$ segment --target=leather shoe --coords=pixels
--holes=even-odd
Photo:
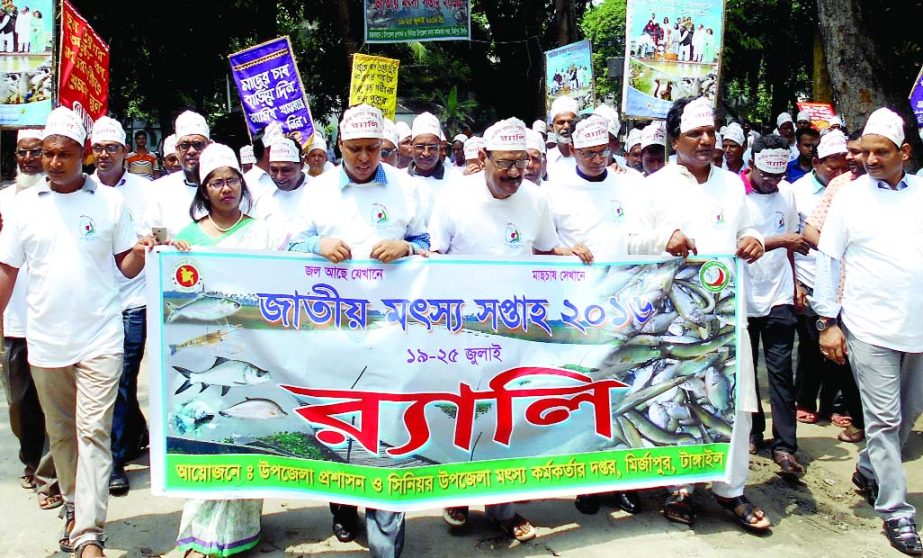
[[[877,480],[867,477],[856,468],[852,476],[852,482],[859,492],[864,495],[867,502],[874,508],[878,493],[878,489]]]
[[[640,500],[637,492],[631,491],[626,492],[617,492],[613,494],[613,498],[615,505],[624,511],[630,514],[635,514],[640,512],[641,510]]]
[[[781,469],[777,472],[781,475],[796,478],[803,476],[805,472],[804,467],[800,464],[798,462],[794,454],[789,451],[783,450],[778,450],[773,452],[773,460]]]
[[[578,511],[589,516],[595,514],[600,510],[601,504],[601,499],[599,495],[593,494],[589,495],[578,495],[575,499],[574,504]]]
[[[120,467],[114,466],[110,476],[109,485],[109,494],[115,496],[122,496],[127,495],[130,489],[129,479],[125,471],[124,467]]]
[[[884,527],[885,533],[891,545],[895,548],[903,553],[914,556],[918,556],[923,555],[923,544],[917,532],[916,526],[912,518],[905,517],[888,520],[884,522]]]
[[[358,515],[355,508],[348,508],[333,515],[332,530],[337,540],[343,543],[347,543],[352,541],[356,538],[359,528],[358,519]]]

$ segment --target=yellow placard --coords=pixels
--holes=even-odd
[[[352,106],[364,103],[381,109],[384,117],[394,120],[395,115],[397,96],[399,60],[382,57],[372,56],[356,53],[353,60],[349,105]]]

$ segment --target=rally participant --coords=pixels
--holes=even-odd
[[[153,182],[156,197],[153,210],[147,221],[153,226],[167,227],[169,238],[173,238],[190,222],[189,209],[199,184],[199,159],[202,151],[211,143],[209,126],[201,115],[190,111],[186,111],[177,117],[175,124],[175,134],[177,138],[176,153],[183,172],[174,172]]]
[[[713,165],[719,168],[724,168],[724,157],[723,138],[721,133],[716,131],[715,136],[715,145],[713,157]]]
[[[538,119],[534,121],[531,127],[532,130],[538,133],[542,136],[543,143],[548,141],[548,130],[547,123],[543,120]]]
[[[340,125],[339,147],[343,155],[343,163],[337,171],[325,173],[312,184],[313,195],[304,212],[307,226],[290,244],[289,250],[317,254],[335,263],[353,259],[373,258],[387,264],[401,258],[428,252],[430,236],[426,233],[424,204],[419,191],[404,172],[380,163],[383,128],[383,119],[380,110],[364,104],[346,110]],[[404,542],[405,521],[403,513],[366,509],[366,527],[370,553],[377,558],[395,558],[401,555]],[[358,529],[357,507],[332,503],[330,507],[333,514],[333,532],[339,541],[347,542],[355,539]]]
[[[640,159],[643,170],[643,176],[649,176],[665,166],[665,152],[666,136],[665,123],[662,121],[654,121],[642,130],[640,136]],[[631,169],[633,173],[635,169]]]
[[[738,175],[749,167],[744,160],[743,156],[747,142],[742,127],[734,121],[727,126],[723,137],[724,159],[725,163],[724,168]]]
[[[618,154],[621,146],[618,134],[621,129],[621,124],[618,112],[613,108],[605,104],[601,104],[594,109],[594,113],[603,117],[607,120],[608,126],[610,154],[610,164],[613,165],[613,170],[626,167],[626,160]]]
[[[480,154],[485,172],[467,178],[464,186],[448,190],[437,202],[430,225],[433,250],[443,254],[508,257],[527,257],[533,254],[552,254],[558,245],[547,198],[535,185],[523,180],[523,171],[528,165],[525,123],[512,118],[494,124],[485,133],[485,148]],[[536,529],[524,518],[517,513],[514,504],[500,504],[485,506],[486,515],[508,535],[519,541],[527,541],[536,537]],[[455,529],[467,523],[468,507],[454,507],[444,509],[443,519]]]
[[[309,180],[317,177],[334,167],[329,163],[327,150],[328,146],[325,138],[316,132],[313,141],[304,158],[304,162],[308,167],[307,175]],[[275,174],[272,170],[272,150],[270,147],[270,176],[277,187],[278,185]],[[294,140],[290,142],[286,141],[286,145],[291,145]],[[269,191],[274,194],[274,189]]]
[[[796,135],[797,139],[797,144],[798,157],[790,161],[786,170],[786,178],[788,182],[793,183],[812,171],[812,162],[814,151],[818,143],[820,136],[819,132],[811,128],[805,128],[798,131]]]
[[[764,250],[760,233],[756,230],[745,204],[745,195],[737,176],[712,165],[715,141],[714,111],[707,98],[687,99],[675,101],[667,115],[667,128],[673,148],[677,155],[677,164],[668,165],[645,180],[645,188],[649,193],[645,207],[639,213],[639,233],[631,235],[629,253],[658,255],[665,251],[673,255],[685,257],[698,251],[707,254],[733,253],[750,263],[760,259]],[[728,457],[729,481],[712,483],[712,491],[719,505],[732,512],[739,523],[749,530],[761,532],[770,529],[771,523],[763,510],[750,502],[744,494],[749,455],[744,448],[750,429],[751,414],[756,408],[752,357],[748,336],[742,336],[743,348],[738,356],[740,368],[737,405],[732,436],[732,450]],[[664,506],[664,515],[669,520],[691,525],[695,518],[690,495],[693,487],[686,486],[672,491]]]
[[[124,163],[125,167],[129,173],[140,175],[148,180],[153,180],[161,175],[157,157],[146,148],[148,140],[147,132],[140,130],[134,135],[135,145],[135,150],[124,157]]]
[[[458,134],[453,139],[451,146],[454,165],[452,170],[457,171],[460,175],[466,167],[466,160],[464,156],[464,146],[469,137],[464,134]]]
[[[182,170],[182,165],[180,164],[176,148],[176,138],[175,134],[172,134],[166,138],[165,138],[163,146],[163,157],[162,176],[164,176],[178,172]]]
[[[385,117],[384,123],[381,157],[381,161],[396,168],[398,163],[400,139],[398,130],[393,122]]]
[[[413,152],[412,129],[406,122],[400,121],[394,125],[398,133],[399,145],[399,152],[397,168],[402,169],[406,169],[413,160]]]
[[[189,210],[191,221],[178,235],[174,244],[182,252],[196,246],[257,250],[278,250],[283,243],[266,223],[248,216],[242,208],[250,205],[247,201],[250,195],[233,150],[223,144],[211,144],[201,152],[199,170],[200,182]],[[185,502],[177,538],[177,548],[184,553],[184,558],[226,557],[243,552],[258,545],[261,537],[260,520],[263,501],[258,499],[217,500],[192,499]]]
[[[108,501],[108,485],[112,463],[110,436],[113,410],[122,368],[123,334],[117,280],[112,270],[113,260],[124,277],[135,277],[143,269],[145,253],[154,243],[152,236],[138,241],[122,197],[81,172],[86,134],[81,118],[69,109],[61,106],[52,111],[46,123],[42,163],[49,180],[21,194],[0,235],[0,311],[6,308],[20,267],[28,264],[29,276],[26,293],[29,363],[45,416],[45,424],[65,504],[65,524],[58,541],[63,551],[74,551],[77,558],[102,556],[105,538],[103,531]]]
[[[634,128],[629,133],[626,139],[625,145],[626,153],[626,166],[639,172],[643,173],[644,171],[641,161],[641,130]]]
[[[242,172],[246,173],[250,171],[257,162],[252,145],[244,145],[239,150],[239,155]]]
[[[537,185],[541,186],[547,175],[546,169],[547,167],[546,150],[544,140],[539,132],[532,130],[526,130],[526,141],[527,147],[526,151],[530,161],[524,171],[524,179]]]
[[[416,182],[423,190],[424,196],[432,200],[436,198],[449,182],[449,177],[446,172],[446,167],[440,159],[442,150],[442,140],[443,134],[439,120],[432,113],[424,112],[416,117],[413,122],[412,133],[413,161],[407,166],[407,174],[415,178]],[[429,201],[430,206],[433,201]],[[431,211],[431,206],[427,211]]]
[[[273,142],[283,138],[281,126],[276,123],[271,123],[259,134],[253,138],[252,145],[256,161],[249,170],[243,174],[249,190],[252,196],[257,197],[266,192],[271,192],[275,187],[269,174],[269,148]]]
[[[3,359],[1,380],[7,401],[10,425],[10,429],[19,442],[18,456],[25,469],[19,483],[25,489],[33,490],[37,493],[40,508],[48,510],[60,507],[64,501],[57,483],[52,454],[44,450],[46,438],[45,419],[29,366],[26,333],[27,310],[26,303],[26,291],[28,280],[27,266],[23,265],[20,269],[10,301],[3,315]],[[42,166],[42,143],[43,133],[41,129],[22,129],[17,133],[16,154],[17,170],[14,184],[0,191],[0,230],[3,225],[3,218],[11,219],[14,201],[20,194],[45,182]]]
[[[553,131],[547,134],[545,143],[546,147],[546,152],[553,148],[557,145],[557,136]]]
[[[123,495],[128,493],[130,486],[125,467],[128,462],[140,456],[148,443],[149,436],[147,424],[137,397],[138,377],[146,341],[146,313],[145,280],[143,273],[128,280],[119,274],[119,292],[124,333],[122,371],[112,421],[112,471],[109,482],[109,492],[113,495]],[[94,123],[91,138],[91,148],[94,154],[96,171],[91,177],[102,186],[111,187],[121,194],[132,221],[135,234],[140,239],[151,233],[151,228],[145,220],[153,204],[153,185],[139,176],[126,172],[123,165],[126,135],[120,123],[108,117],[102,117]]]
[[[796,131],[802,129],[811,128],[812,126],[810,115],[807,111],[798,111],[796,118]]]
[[[550,113],[553,130],[558,144],[547,151],[547,166],[549,178],[554,181],[555,174],[559,172],[566,176],[572,172],[575,164],[571,145],[572,141],[571,136],[573,127],[579,108],[575,100],[566,96],[562,96],[555,99],[552,104]]]
[[[798,156],[798,150],[796,146],[795,127],[791,115],[787,112],[783,112],[778,115],[776,122],[776,130],[779,135],[786,139],[789,145],[791,152],[790,159],[795,160]]]
[[[828,119],[828,130],[835,130],[840,129],[838,130],[844,131],[844,124],[842,120],[839,116],[835,115]]]
[[[792,365],[792,355],[796,319],[794,293],[794,274],[791,259],[791,252],[808,253],[809,245],[799,233],[799,219],[790,185],[784,179],[789,153],[785,140],[779,136],[769,135],[758,138],[752,149],[754,159],[750,176],[753,190],[746,195],[747,208],[765,239],[766,253],[763,258],[745,268],[749,281],[745,299],[754,364],[758,361],[759,344],[763,342],[765,364],[769,380],[773,438],[772,457],[783,475],[800,476],[805,472],[794,455],[797,450],[794,383]],[[757,407],[750,433],[750,453],[755,453],[763,443],[765,419],[757,382]]]
[[[799,421],[811,424],[818,422],[820,414],[830,414],[836,388],[841,382],[835,377],[847,372],[842,367],[833,367],[822,359],[818,346],[819,333],[815,326],[817,316],[812,306],[806,299],[811,296],[814,287],[816,250],[811,250],[807,255],[795,254],[795,265],[800,312],[798,319],[798,351],[796,369],[796,386]],[[824,196],[825,187],[848,168],[846,160],[847,149],[846,140],[841,131],[834,131],[822,137],[812,161],[814,170],[794,183],[792,187],[799,216],[802,223],[812,214],[817,204]],[[819,409],[817,403],[819,392],[821,401]]]
[[[465,145],[465,155],[467,166],[463,174],[467,176],[468,175],[474,174],[483,170],[483,164],[480,158],[480,152],[484,147],[484,142],[482,138],[474,136],[476,137],[469,138]]]
[[[907,256],[914,253],[923,240],[919,217],[923,204],[923,181],[903,171],[911,156],[911,146],[906,142],[902,117],[885,107],[870,115],[861,140],[866,173],[837,195],[827,216],[820,239],[814,300],[822,355],[843,365],[847,357],[855,374],[863,404],[867,438],[866,448],[861,451],[853,482],[864,491],[884,524],[884,531],[892,546],[909,555],[923,555],[923,547],[914,522],[915,509],[907,500],[907,483],[902,467],[901,451],[923,406],[923,300],[918,295],[918,286],[923,279],[923,259]],[[847,277],[841,305],[835,301],[840,279],[839,262],[847,261]]]
[[[289,137],[275,142],[269,150],[270,175],[275,185],[274,191],[264,193],[255,200],[251,213],[253,217],[264,220],[281,233],[292,234],[300,232],[303,227],[301,210],[304,203],[307,189],[307,179],[301,157],[300,145]],[[316,138],[312,148],[317,148],[318,139]],[[313,156],[313,151],[309,156]]]

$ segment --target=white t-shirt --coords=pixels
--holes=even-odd
[[[850,332],[863,342],[899,351],[918,353],[923,351],[923,299],[920,295],[920,287],[923,283],[923,180],[915,176],[904,175],[908,187],[898,191],[880,188],[876,180],[864,175],[836,193],[825,221],[818,248],[830,257],[848,262],[842,305],[841,318]]]
[[[424,208],[426,222],[428,223],[431,214],[436,201],[457,177],[448,168],[449,165],[444,165],[445,170],[442,178],[437,178],[433,176],[426,177],[417,175],[407,175],[410,181],[415,184],[419,190]]]
[[[126,171],[114,189],[122,194],[126,208],[132,220],[134,232],[138,238],[151,234],[151,227],[147,220],[151,214],[151,209],[156,203],[153,184],[143,176],[130,173]],[[116,266],[113,259],[112,270],[118,281],[122,311],[146,306],[144,273],[139,273],[134,279],[127,279]],[[94,173],[92,177],[98,184],[99,188],[109,188],[98,180],[98,174]]]
[[[154,194],[155,202],[146,220],[151,226],[160,226],[168,228],[168,237],[173,240],[192,220],[189,213],[198,185],[187,183],[184,172],[180,171],[168,175],[154,181],[150,185]],[[197,218],[202,218],[206,214],[202,212]]]
[[[788,257],[788,250],[781,248],[766,252],[757,262],[744,266],[750,282],[746,291],[748,317],[766,317],[774,306],[794,303],[794,281],[792,267]],[[772,194],[761,194],[755,191],[745,195],[748,209],[764,238],[798,231],[798,217],[790,184],[783,181],[779,185],[779,191]]]
[[[53,192],[46,183],[22,193],[16,201],[16,210],[0,231],[0,261],[14,267],[29,264],[29,282],[27,286],[27,328],[26,335],[30,365],[51,368],[64,367],[97,356],[123,353],[123,327],[117,280],[112,271],[113,256],[129,250],[136,244],[136,235],[122,197],[116,190],[99,186],[88,176],[81,190],[68,194]]]
[[[313,190],[315,183],[309,184],[306,174],[304,183],[294,190],[290,191],[284,191],[274,186],[272,190],[265,192],[255,200],[253,209],[249,214],[253,217],[265,220],[279,231],[293,235],[305,229],[306,221],[303,211],[305,204],[310,203],[305,199],[310,196],[306,193],[309,188]]]
[[[806,226],[806,220],[813,214],[817,204],[824,196],[825,188],[814,176],[814,172],[809,172],[791,185],[797,211],[799,215],[799,225],[798,232],[803,233]],[[815,280],[816,258],[817,252],[812,248],[806,256],[795,252],[794,258],[795,264],[795,271],[798,281],[813,289]]]
[[[405,173],[387,165],[381,165],[388,183],[373,182],[365,184],[349,183],[341,187],[345,170],[338,168],[324,173],[311,184],[311,195],[305,197],[302,212],[305,217],[306,229],[295,238],[296,242],[312,236],[327,236],[341,239],[350,247],[353,260],[369,259],[373,247],[382,240],[401,240],[426,233],[425,217],[419,190]]]
[[[20,267],[10,300],[3,314],[3,337],[26,338],[26,317],[27,313],[26,296],[26,286],[28,282],[28,266],[24,265]],[[15,198],[21,193],[14,184],[0,190],[0,215],[4,220],[5,227],[15,210]]]
[[[430,223],[430,237],[432,250],[445,254],[471,255],[505,257],[532,257],[534,249],[541,251],[549,251],[560,244],[555,231],[547,197],[534,183],[524,180],[516,193],[504,200],[492,197],[482,172],[466,177],[437,201]]]
[[[549,181],[557,180],[559,176],[566,177],[570,175],[576,168],[576,160],[572,151],[570,157],[564,157],[559,150],[557,146],[547,150],[546,157],[547,162],[546,171],[548,175]]]
[[[255,200],[266,193],[276,189],[276,187],[270,175],[258,166],[254,165],[250,170],[243,174],[244,179],[246,183],[252,199]]]
[[[557,234],[562,244],[569,247],[581,243],[588,247],[597,261],[610,261],[623,258],[628,254],[628,239],[638,212],[643,205],[644,191],[639,177],[629,174],[618,174],[608,171],[605,180],[598,182],[591,182],[578,175],[576,169],[571,176],[554,180],[543,191],[547,195]]]

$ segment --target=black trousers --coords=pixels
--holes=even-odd
[[[770,404],[773,420],[773,441],[772,450],[783,450],[791,452],[797,451],[794,376],[792,362],[795,328],[797,320],[793,305],[780,305],[772,308],[768,316],[756,318],[748,317],[748,331],[751,340],[754,364],[758,363],[758,353],[761,339],[770,392]],[[765,416],[760,398],[759,382],[756,382],[758,401],[758,411],[753,414],[751,436],[762,438],[765,430]]]

